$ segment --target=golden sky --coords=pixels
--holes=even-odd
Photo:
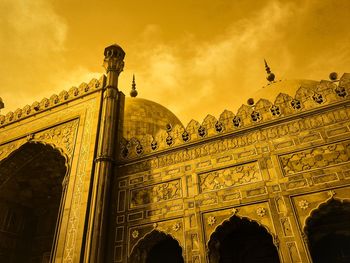
[[[0,0],[0,94],[6,106],[2,113],[22,107],[35,101],[78,85],[104,73],[102,65],[104,47],[114,43],[119,44],[126,52],[124,72],[120,76],[120,89],[128,96],[133,72],[136,76],[139,96],[158,102],[172,110],[185,124],[193,118],[201,122],[208,113],[218,117],[225,108],[235,112],[240,104],[245,103],[250,94],[266,85],[263,59],[266,58],[278,79],[328,79],[329,72],[350,72],[350,0],[304,0],[300,1],[254,0],[235,1],[231,0],[109,0],[105,1],[79,0]]]

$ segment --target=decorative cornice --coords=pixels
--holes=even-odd
[[[49,98],[44,98],[39,102],[34,102],[31,106],[27,105],[22,108],[23,109],[18,109],[14,112],[10,111],[5,115],[0,115],[0,128],[15,122],[45,111],[85,96],[99,90],[103,89],[105,85],[106,79],[105,75],[102,75],[99,80],[93,79],[88,83],[83,83],[78,86],[80,87],[71,87],[68,91],[64,90],[58,94],[54,94]]]
[[[350,99],[350,73],[345,73],[339,81],[339,83],[328,81],[322,81],[313,88],[306,88],[302,86],[298,89],[294,97],[280,92],[273,103],[265,99],[260,99],[254,106],[242,105],[235,114],[229,110],[225,110],[218,119],[211,115],[207,116],[202,123],[200,123],[192,119],[186,127],[176,126],[170,131],[160,131],[155,137],[148,135],[141,138],[132,138],[129,140],[124,139],[121,143],[121,151],[118,159],[123,163],[131,160],[135,160],[165,151],[174,150],[184,146],[188,147],[195,144],[232,135],[234,133],[238,133],[259,127],[260,128],[310,114],[321,109],[331,108],[344,103],[349,103]]]

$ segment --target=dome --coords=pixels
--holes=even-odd
[[[152,135],[153,137],[161,130],[166,130],[166,125],[171,124],[174,128],[176,124],[183,126],[180,120],[169,110],[165,107],[155,102],[146,99],[138,98],[131,98],[129,97],[125,99],[124,120],[124,127],[123,134],[124,138],[129,139],[133,137],[140,138],[146,135]]]
[[[315,87],[320,83],[317,81],[311,80],[295,79],[293,80],[289,80],[277,81],[270,84],[258,90],[249,96],[253,98],[255,103],[259,101],[261,98],[266,99],[273,103],[277,97],[280,93],[284,93],[289,95],[292,97],[294,97],[297,91],[300,87],[311,88]]]

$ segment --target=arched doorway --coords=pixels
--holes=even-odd
[[[337,263],[341,263],[350,262],[350,203],[337,200],[332,198],[326,203],[321,205],[318,209],[313,212],[306,222],[305,233],[308,239],[309,247],[311,256],[314,263],[324,263],[328,262]]]
[[[182,255],[182,249],[177,240],[170,236],[160,231],[154,230],[143,238],[137,245],[133,250],[129,262],[134,263],[184,263]]]
[[[212,234],[208,244],[209,254],[208,254],[210,263],[280,263],[277,249],[273,242],[273,238],[264,227],[260,226],[257,222],[235,216],[233,216],[216,229],[216,231]]]
[[[54,239],[55,231],[62,193],[62,182],[67,170],[66,167],[66,160],[59,151],[50,146],[39,143],[26,143],[4,160],[0,161],[0,262],[15,263],[19,262],[42,263],[49,262]]]

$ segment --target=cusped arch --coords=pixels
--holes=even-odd
[[[337,263],[344,262],[349,262],[350,258],[350,201],[332,197],[321,203],[314,209],[310,213],[306,219],[303,231],[305,235],[305,240],[309,248],[310,254],[314,263],[333,262]]]
[[[217,263],[221,262],[220,259],[221,255],[220,254],[220,250],[226,237],[231,233],[238,230],[242,227],[252,227],[252,229],[257,229],[265,235],[270,238],[271,243],[276,251],[276,257],[278,261],[275,262],[279,262],[278,244],[277,236],[266,226],[255,220],[242,216],[234,215],[229,218],[221,223],[221,224],[217,226],[211,234],[209,239],[207,243],[207,256],[210,263]]]
[[[169,233],[167,233],[158,229],[153,229],[137,241],[133,247],[130,254],[129,261],[127,262],[134,263],[145,263],[148,255],[151,249],[158,243],[163,241],[167,239],[171,239],[175,241],[180,249],[181,249],[181,255],[183,259],[184,257],[184,248],[181,244],[181,243],[176,237]]]
[[[9,249],[3,257],[6,259],[14,256],[18,261],[22,257],[32,258],[37,257],[49,257],[50,253],[54,253],[57,236],[58,224],[60,223],[62,202],[65,191],[65,184],[69,168],[69,158],[63,151],[50,144],[30,140],[26,142],[16,144],[0,162],[0,185],[1,189],[0,202],[3,208],[22,222],[23,228],[14,229],[8,230],[16,233],[15,237],[19,240],[20,246]],[[43,237],[46,245],[35,251],[22,251],[23,242],[35,245],[37,235]],[[33,233],[27,229],[33,229]]]
[[[12,156],[22,148],[26,145],[33,144],[41,144],[41,145],[50,147],[51,149],[57,151],[65,160],[65,164],[68,171],[70,160],[70,159],[64,149],[60,147],[53,143],[49,143],[41,140],[30,140],[26,141],[22,140],[9,145],[5,151],[0,161],[0,164]]]
[[[308,216],[305,218],[303,230],[303,231],[306,235],[308,231],[308,229],[312,223],[312,222],[315,218],[319,218],[322,214],[328,210],[327,208],[331,206],[334,206],[335,204],[340,206],[346,204],[344,205],[348,205],[350,209],[350,200],[348,199],[344,199],[336,198],[333,196],[322,202],[316,207],[310,211]]]
[[[11,173],[6,172],[6,169],[14,169],[6,166],[8,166],[12,164],[8,161],[13,157],[14,157],[23,150],[27,150],[25,149],[30,147],[27,146],[34,145],[40,145],[44,147],[48,147],[51,150],[55,151],[58,155],[64,159],[65,173],[62,183],[67,181],[70,169],[70,160],[68,156],[64,151],[62,148],[56,146],[56,145],[42,141],[24,141],[13,145],[12,147],[9,147],[10,150],[6,152],[2,159],[0,161],[0,186],[8,180],[11,176],[11,174],[15,174],[13,172]],[[10,164],[6,165],[6,163]]]

